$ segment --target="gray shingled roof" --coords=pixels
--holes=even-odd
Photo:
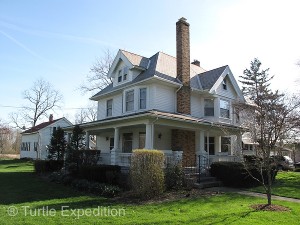
[[[172,56],[166,54],[162,52],[159,52],[149,58],[141,56],[122,50],[122,52],[128,59],[133,65],[139,66],[147,69],[144,71],[133,80],[124,84],[115,87],[111,84],[90,98],[92,99],[98,96],[122,89],[124,87],[147,79],[151,77],[157,77],[180,84],[181,83],[176,77],[177,72],[176,65],[176,58]],[[198,89],[210,89],[223,72],[226,66],[221,67],[210,71],[206,71],[202,68],[198,66],[191,64],[191,87]]]
[[[193,82],[193,84],[197,82],[194,80],[198,79],[200,82],[203,90],[211,89],[215,83],[219,78],[222,74],[225,69],[226,69],[227,65],[208,71],[204,72],[200,74],[199,74],[191,79],[191,85]]]

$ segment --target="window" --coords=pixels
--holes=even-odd
[[[225,100],[220,100],[220,117],[226,118],[230,118],[229,102]]]
[[[114,138],[110,138],[110,147],[109,147],[111,151],[114,147]]]
[[[139,98],[139,109],[146,109],[146,100],[147,90],[146,88],[142,88],[140,89]]]
[[[107,105],[106,110],[106,115],[107,117],[112,116],[112,108],[113,100],[111,99],[109,100],[107,100],[107,104],[105,105]]]
[[[22,142],[21,147],[21,151],[30,151],[30,142]]]
[[[214,116],[214,100],[212,99],[204,99],[204,116]]]
[[[227,90],[227,85],[225,77],[222,82],[223,89],[226,90]]]
[[[123,68],[124,73],[123,78],[124,81],[127,80],[128,71],[128,67],[127,66]]]
[[[145,147],[145,143],[146,133],[144,132],[140,132],[139,135],[139,149],[144,149]]]
[[[135,110],[134,109],[134,90],[130,90],[132,91],[127,91],[125,96],[126,108],[125,107],[126,111],[126,112],[131,111]]]
[[[231,138],[229,137],[221,137],[221,152],[229,152],[231,144]]]
[[[38,142],[34,142],[34,151],[37,151],[38,149]]]
[[[207,152],[208,147],[209,149],[209,155],[214,155],[215,153],[215,138],[213,137],[208,137],[210,138],[205,137],[205,151]],[[207,144],[207,140],[208,138],[208,142]]]
[[[122,70],[119,70],[118,73],[118,82],[122,82]]]
[[[123,136],[123,152],[126,153],[130,153],[132,152],[132,148],[133,134],[131,133],[124,133]]]

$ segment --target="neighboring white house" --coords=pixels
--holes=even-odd
[[[72,126],[72,123],[70,122],[65,118],[64,117],[59,119],[53,120],[53,115],[51,114],[48,122],[45,122],[26,130],[22,133],[22,139],[20,153],[20,158],[44,159],[46,159],[48,155],[47,149],[46,146],[50,144],[50,142],[52,135],[53,131],[57,129],[59,127],[64,128],[62,127]]]
[[[194,165],[198,163],[196,156],[202,156],[201,165],[215,161],[229,161],[234,160],[241,154],[242,144],[242,133],[246,130],[240,126],[239,116],[235,110],[234,103],[245,101],[241,91],[228,65],[207,71],[200,66],[200,62],[196,60],[190,64],[189,25],[183,17],[176,24],[176,30],[177,58],[159,51],[151,57],[145,57],[123,50],[119,50],[107,75],[113,82],[90,99],[98,102],[98,117],[96,121],[79,125],[86,131],[87,139],[91,135],[96,135],[97,149],[101,151],[101,162],[107,164],[128,165],[132,150],[137,148],[156,149],[161,150],[170,158],[178,157],[182,154],[184,165]],[[72,127],[68,127],[68,133]]]

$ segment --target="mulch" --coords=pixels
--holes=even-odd
[[[191,199],[201,197],[209,197],[217,195],[221,194],[220,193],[215,191],[211,191],[196,189],[193,189],[189,190],[178,190],[170,191],[163,193],[163,194],[150,199],[142,198],[137,197],[135,193],[131,191],[124,192],[121,196],[116,197],[112,199],[111,200],[117,203],[123,203],[127,204],[140,205],[156,203],[160,203],[178,200],[189,199]]]
[[[249,206],[257,211],[277,211],[281,212],[286,211],[290,211],[290,209],[286,207],[278,205],[276,205],[270,204],[272,205],[264,204],[257,204]]]

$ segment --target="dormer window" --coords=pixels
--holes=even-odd
[[[223,89],[226,90],[227,90],[227,83],[225,77],[222,82]]]
[[[123,68],[124,73],[123,78],[124,81],[127,80],[128,72],[128,67],[127,66]]]
[[[119,70],[118,73],[118,82],[122,82],[122,70]]]

